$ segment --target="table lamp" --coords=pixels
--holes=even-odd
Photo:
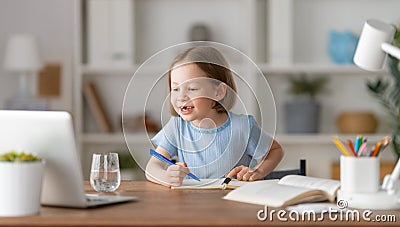
[[[394,26],[385,23],[374,19],[370,19],[365,22],[359,41],[357,47],[353,60],[356,65],[363,69],[370,71],[376,71],[381,70],[384,66],[385,61],[387,53],[400,60],[400,49],[397,47],[391,44],[393,40],[395,32]]]
[[[46,104],[44,101],[36,99],[31,93],[29,85],[29,76],[34,77],[42,66],[35,37],[28,34],[16,34],[9,37],[6,46],[4,62],[4,67],[6,71],[19,76],[19,86],[17,94],[6,102],[6,109],[17,109],[40,110],[46,110]]]
[[[365,22],[354,57],[354,63],[361,68],[370,71],[377,71],[383,69],[387,53],[400,60],[400,49],[392,44],[395,32],[395,27],[375,19],[370,19]],[[338,201],[342,199],[347,201],[349,207],[365,209],[400,209],[400,183],[399,179],[400,175],[400,158],[392,172],[393,173],[385,176],[381,189],[375,193],[348,193],[338,192]]]

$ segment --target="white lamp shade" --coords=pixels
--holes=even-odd
[[[355,64],[364,69],[370,71],[377,71],[382,69],[386,58],[386,54],[382,48],[382,44],[387,43],[391,43],[394,37],[395,29],[394,27],[386,23],[374,19],[370,19],[365,22],[353,60]]]
[[[4,63],[4,68],[9,71],[21,72],[33,72],[39,70],[42,66],[41,60],[39,56],[38,48],[36,40],[33,35],[25,34],[19,34],[17,35],[12,35],[8,40],[6,47]]]

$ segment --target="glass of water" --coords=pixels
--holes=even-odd
[[[121,179],[120,174],[119,162],[118,153],[107,153],[103,154],[99,153],[92,154],[92,160],[90,178],[90,183],[94,190],[98,192],[113,192],[119,187]]]

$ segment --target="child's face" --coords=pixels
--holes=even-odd
[[[212,107],[216,104],[214,100],[220,100],[221,98],[218,92],[217,86],[214,79],[209,78],[196,64],[185,64],[176,68],[171,71],[171,103],[177,113],[186,121],[190,121],[199,126],[200,121],[206,118],[213,118],[217,111]]]

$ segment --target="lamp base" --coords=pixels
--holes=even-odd
[[[377,193],[349,193],[339,190],[337,194],[337,200],[339,201],[341,200],[346,201],[349,208],[363,209],[380,210],[395,210],[400,209],[400,200],[394,195],[390,195],[384,190],[380,189]]]
[[[6,101],[5,105],[5,109],[10,110],[46,110],[48,109],[47,104],[44,100],[40,100],[33,97],[15,97]]]

